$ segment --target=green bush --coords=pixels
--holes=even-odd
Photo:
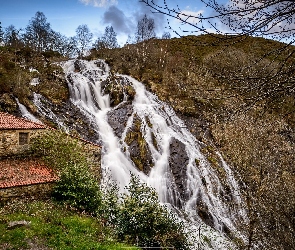
[[[83,150],[82,146],[78,144],[77,140],[63,133],[56,131],[51,131],[45,134],[41,137],[35,139],[32,145],[31,149],[34,155],[42,158],[48,166],[50,166],[57,170],[59,174],[59,179],[53,191],[53,197],[59,201],[65,201],[71,205],[79,209],[84,210],[90,213],[96,213],[101,203],[101,196],[99,184],[97,178],[90,172],[89,167],[90,162],[88,162],[87,157]]]
[[[136,243],[140,246],[161,247],[173,247],[177,249],[188,249],[187,242],[187,238],[185,233],[183,224],[178,221],[176,217],[172,215],[167,208],[159,204],[158,197],[156,191],[140,181],[137,177],[131,175],[131,180],[129,186],[127,187],[128,193],[123,195],[119,211],[117,223],[118,231],[118,237],[122,240],[126,240],[132,243]]]
[[[86,154],[83,151],[83,149],[76,139],[71,138],[70,136],[64,133],[57,131],[52,131],[42,134],[43,135],[34,139],[31,146],[31,151],[34,156],[39,157],[43,159],[45,163],[57,170],[61,170],[66,168],[70,165],[74,165],[76,164],[85,167],[89,165]]]
[[[90,213],[95,213],[98,209],[101,204],[101,195],[98,181],[94,177],[89,171],[89,169],[82,165],[73,164],[73,165],[70,164],[61,170],[60,178],[55,187],[53,193],[54,198],[60,201],[65,201],[75,207],[86,211]]]

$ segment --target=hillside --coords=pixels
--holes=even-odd
[[[128,74],[139,80],[162,100],[170,104],[181,118],[185,121],[187,126],[196,138],[211,146],[204,149],[204,154],[214,163],[214,151],[218,149],[232,167],[246,200],[250,224],[244,229],[253,245],[262,246],[266,249],[293,249],[295,242],[295,216],[294,212],[295,202],[295,171],[294,167],[295,149],[295,114],[294,109],[295,97],[284,77],[293,73],[289,67],[279,68],[285,57],[294,48],[287,48],[287,52],[276,54],[284,44],[260,38],[245,37],[231,38],[203,36],[195,37],[191,36],[179,39],[152,40],[139,44],[131,44],[119,49],[93,51],[87,60],[101,58],[109,64],[113,73]],[[40,119],[36,106],[32,103],[33,92],[41,94],[53,103],[55,111],[65,114],[65,123],[71,124],[72,115],[67,114],[73,108],[67,103],[69,92],[61,69],[52,62],[63,59],[54,54],[37,54],[27,50],[13,51],[5,47],[1,47],[0,59],[0,110],[15,114],[19,113],[15,97]],[[81,122],[80,127],[76,128],[71,127],[72,133],[77,133],[86,139],[93,140],[93,129],[82,129],[86,122],[80,118]],[[35,86],[29,84],[32,78],[39,77],[39,84]],[[291,65],[295,58],[290,57],[284,65]],[[40,117],[43,121],[53,124],[48,118]],[[78,111],[75,111],[76,116],[81,117]]]
[[[268,90],[273,88],[279,81],[283,82],[281,76],[272,75],[272,69],[277,67],[294,48],[287,48],[284,53],[278,54],[277,51],[286,45],[277,42],[260,38],[245,37],[226,40],[213,38],[209,36],[201,36],[167,40],[153,40],[137,45],[128,45],[119,50],[93,52],[91,59],[97,57],[104,58],[112,67],[114,72],[130,74],[142,82],[163,100],[169,103],[185,121],[187,125],[197,138],[213,145],[222,152],[227,162],[229,162],[240,179],[240,184],[247,200],[250,223],[248,230],[250,239],[257,243],[262,237],[264,248],[287,249],[294,248],[294,211],[295,203],[294,188],[295,132],[294,128],[295,122],[295,97],[294,92],[288,92],[287,88],[267,95]],[[259,87],[251,89],[252,86],[262,78],[265,79]],[[243,74],[243,78],[234,78]],[[295,61],[292,57],[288,63]],[[253,74],[257,78],[252,80]]]

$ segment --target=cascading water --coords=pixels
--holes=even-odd
[[[177,117],[172,109],[166,104],[162,102],[154,95],[146,90],[143,84],[128,76],[118,75],[113,77],[117,85],[130,86],[135,90],[135,95],[129,110],[128,116],[122,124],[123,128],[120,133],[116,133],[109,122],[111,113],[121,108],[128,99],[126,93],[124,93],[123,101],[112,107],[109,94],[106,94],[106,83],[110,74],[109,66],[101,60],[94,61],[70,60],[62,64],[66,75],[71,95],[71,100],[93,123],[97,124],[97,130],[100,136],[100,143],[102,147],[102,168],[105,173],[110,171],[112,178],[116,180],[122,192],[130,179],[130,173],[137,175],[140,179],[156,189],[161,203],[170,203],[173,207],[177,207],[188,215],[188,219],[194,223],[196,227],[202,226],[203,233],[223,235],[222,231],[238,232],[237,226],[247,222],[247,218],[239,192],[238,186],[230,170],[219,153],[215,154],[216,159],[215,168],[202,151],[206,150],[206,145],[197,140],[187,129],[183,121]],[[140,138],[144,143],[146,150],[149,154],[152,167],[147,171],[139,171],[132,156],[134,147],[127,142],[134,129],[136,123],[139,128]],[[171,145],[176,145],[180,151],[184,160],[177,170],[172,168],[174,159],[180,157]],[[222,244],[223,240],[216,240],[215,249],[229,249],[227,243]],[[223,175],[223,182],[218,178],[216,168],[222,168]],[[213,232],[206,224],[214,227],[217,231]],[[183,179],[181,184],[179,178]],[[180,177],[178,172],[182,173]]]
[[[21,113],[22,117],[23,117],[34,122],[42,123],[34,116],[34,115],[30,113],[24,105],[19,102],[18,98],[16,98],[17,103],[19,107],[19,109]]]

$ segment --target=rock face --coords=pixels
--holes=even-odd
[[[135,95],[135,91],[128,79],[123,77],[110,75],[102,84],[103,94],[109,94],[111,107],[115,107],[116,106],[124,101],[132,101]]]
[[[126,136],[125,141],[126,143],[129,147],[128,148],[131,159],[134,163],[137,168],[142,171],[146,174],[148,174],[153,166],[154,165],[150,150],[145,139],[144,139],[140,129],[141,123],[140,119],[136,116],[134,118],[132,127],[128,130]]]
[[[108,121],[109,125],[113,128],[115,135],[120,138],[122,137],[122,134],[126,126],[127,121],[130,116],[132,115],[133,109],[132,105],[130,102],[126,102],[124,103],[123,103],[115,109],[112,110],[108,112]]]
[[[180,141],[174,138],[173,139],[170,143],[170,152],[169,165],[172,173],[179,192],[181,196],[182,199],[185,200],[187,199],[187,194],[185,193],[186,187],[185,188],[186,177],[187,165],[189,161],[189,158],[186,152],[185,145]]]

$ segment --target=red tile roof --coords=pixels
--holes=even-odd
[[[10,160],[8,159],[0,161],[0,188],[7,188],[12,187],[29,185],[36,184],[47,183],[57,181],[58,177],[54,172],[43,164],[34,160]]]
[[[8,114],[9,113],[0,112],[0,130],[3,129],[46,129],[47,127],[47,126],[42,124],[27,120],[28,119],[21,118]]]

